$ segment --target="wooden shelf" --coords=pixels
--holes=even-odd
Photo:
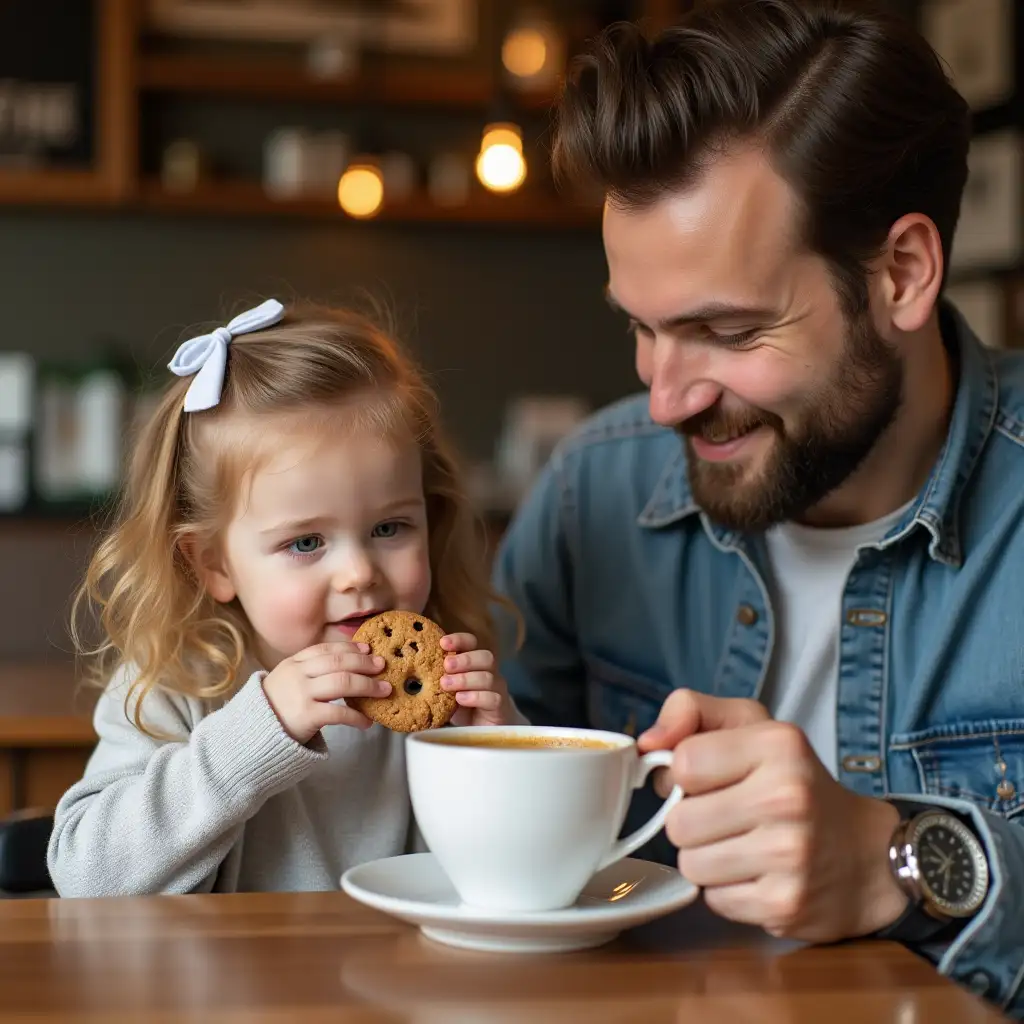
[[[94,172],[86,170],[42,168],[11,169],[0,169],[0,203],[9,204],[60,206],[83,205],[101,207],[109,206],[117,202],[119,197],[114,194],[105,181]]]
[[[96,741],[91,722],[92,710],[98,697],[98,691],[91,688],[79,688],[75,664],[71,661],[64,663],[0,663],[0,747],[88,746]]]
[[[201,55],[150,54],[142,57],[139,66],[139,85],[144,90],[186,94],[350,104],[485,109],[495,96],[494,82],[489,74],[475,70],[395,68],[359,77],[332,80],[315,78],[298,65],[281,61],[228,59],[224,60]],[[546,93],[523,94],[518,99],[519,105],[526,110],[544,110],[551,106],[552,96]]]
[[[597,228],[601,213],[598,207],[577,206],[564,202],[525,195],[503,197],[477,193],[466,205],[457,207],[440,206],[423,194],[408,201],[385,206],[377,216],[361,223],[442,223],[564,228]],[[180,193],[166,190],[158,181],[148,181],[141,187],[140,202],[144,208],[161,212],[233,216],[276,216],[335,220],[360,223],[347,215],[334,203],[325,199],[312,198],[279,200],[268,196],[258,182],[238,181],[205,184],[193,191]]]

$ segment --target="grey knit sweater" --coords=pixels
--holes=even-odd
[[[404,737],[375,725],[365,733],[347,726],[329,727],[307,747],[288,737],[263,694],[261,673],[254,673],[231,700],[212,711],[201,701],[154,691],[143,703],[144,722],[168,739],[153,740],[136,728],[124,710],[127,679],[116,680],[100,698],[93,718],[99,741],[83,776],[58,803],[47,861],[55,887],[62,896],[88,897],[161,893],[314,890],[334,890],[348,866],[422,847],[413,829],[405,772]]]

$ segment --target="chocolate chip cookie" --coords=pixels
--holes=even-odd
[[[384,657],[385,669],[380,675],[392,685],[392,694],[383,698],[347,698],[346,703],[372,720],[396,732],[413,732],[439,727],[448,723],[458,707],[455,695],[441,689],[440,681],[444,673],[445,652],[439,644],[444,632],[441,627],[423,615],[395,610],[379,614],[364,622],[355,633],[353,641],[370,644],[372,654]]]

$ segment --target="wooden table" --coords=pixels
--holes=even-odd
[[[0,900],[0,1022],[31,1021],[35,1024],[113,1024],[196,1021],[211,1024],[362,1024],[405,1021],[421,1024],[526,1024],[536,1018],[546,1022],[600,1024],[980,1024],[1004,1018],[898,945],[868,942],[808,949],[767,939],[760,931],[720,923],[700,903],[592,952],[537,957],[472,953],[433,945],[414,930],[339,893],[161,897],[108,900]]]

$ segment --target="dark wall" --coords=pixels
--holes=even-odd
[[[597,404],[635,388],[629,341],[601,298],[605,269],[598,228],[579,232],[428,228],[290,221],[28,213],[0,217],[0,297],[3,307],[3,348],[25,348],[44,357],[81,357],[101,335],[122,341],[144,367],[164,363],[191,324],[216,319],[242,302],[265,294],[345,301],[360,287],[388,300],[397,311],[404,336],[438,383],[449,428],[469,456],[489,456],[506,399],[520,392],[582,392]]]

